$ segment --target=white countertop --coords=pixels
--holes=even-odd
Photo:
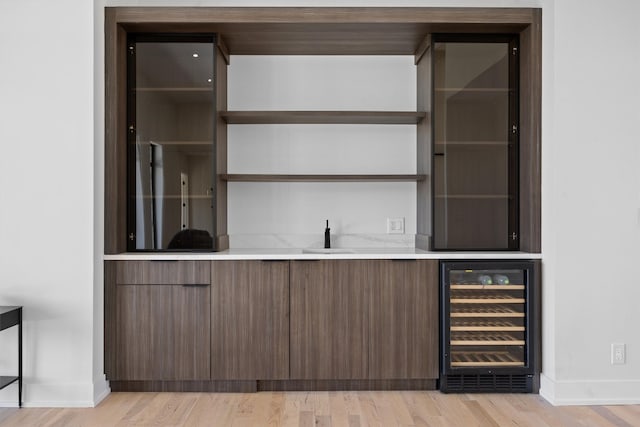
[[[327,259],[469,259],[541,259],[542,255],[538,253],[504,251],[478,252],[471,251],[439,252],[427,251],[411,248],[375,248],[349,249],[352,253],[303,253],[303,249],[296,248],[288,249],[231,249],[218,252],[141,252],[104,255],[104,260],[304,260]]]

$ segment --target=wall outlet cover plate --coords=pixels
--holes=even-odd
[[[396,218],[387,218],[387,234],[404,234],[405,231],[404,226],[404,217],[398,217]]]

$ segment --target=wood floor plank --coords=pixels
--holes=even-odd
[[[395,418],[399,426],[406,427],[413,427],[415,424],[411,415],[407,407],[404,403],[404,399],[400,393],[385,393],[384,396],[389,402]]]
[[[443,394],[437,391],[350,391],[346,392],[270,392],[248,393],[113,393],[95,408],[0,408],[0,427],[111,427],[115,426],[198,427],[222,426],[227,427],[296,427],[300,426],[363,427],[371,426],[434,427],[505,427],[623,427],[640,426],[640,405],[575,406],[555,407],[536,394]]]
[[[496,394],[491,396],[492,401],[497,408],[504,413],[506,417],[510,420],[511,425],[515,425],[525,427],[549,427],[549,425],[538,413],[528,409],[527,407],[523,405],[518,395],[500,395]]]
[[[590,409],[597,413],[603,418],[612,423],[613,425],[621,427],[635,427],[629,423],[617,414],[610,409],[604,406],[597,406]]]
[[[349,426],[349,415],[347,403],[347,399],[349,395],[336,392],[329,392],[329,404],[330,406],[329,411],[331,415],[332,423],[339,426]]]
[[[606,408],[629,424],[631,425],[640,424],[637,419],[640,419],[640,405],[611,405],[603,407]]]
[[[280,420],[280,425],[284,427],[295,427],[299,425],[300,400],[303,393],[301,392],[293,392],[289,393],[285,393],[284,406],[281,419]]]
[[[505,426],[512,425],[513,421],[503,409],[498,407],[491,399],[492,395],[479,394],[474,396],[475,400],[480,407],[491,417],[492,421],[496,423],[500,426]]]
[[[304,410],[306,411],[300,411],[299,416],[299,426],[302,427],[313,427],[314,425],[314,415],[312,411]]]
[[[439,427],[443,425],[440,419],[441,415],[428,394],[423,392],[410,391],[398,392],[401,393],[404,401],[416,427]]]

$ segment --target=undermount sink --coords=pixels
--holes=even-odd
[[[305,248],[301,251],[304,253],[319,254],[348,254],[355,253],[355,251],[351,249],[341,248]]]

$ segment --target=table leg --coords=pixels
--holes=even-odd
[[[18,394],[18,399],[19,407],[23,406],[22,405],[22,389],[23,385],[22,368],[22,308],[20,308],[19,311],[18,336],[18,358],[19,356],[18,362],[19,366],[18,367],[18,379],[19,383]]]

